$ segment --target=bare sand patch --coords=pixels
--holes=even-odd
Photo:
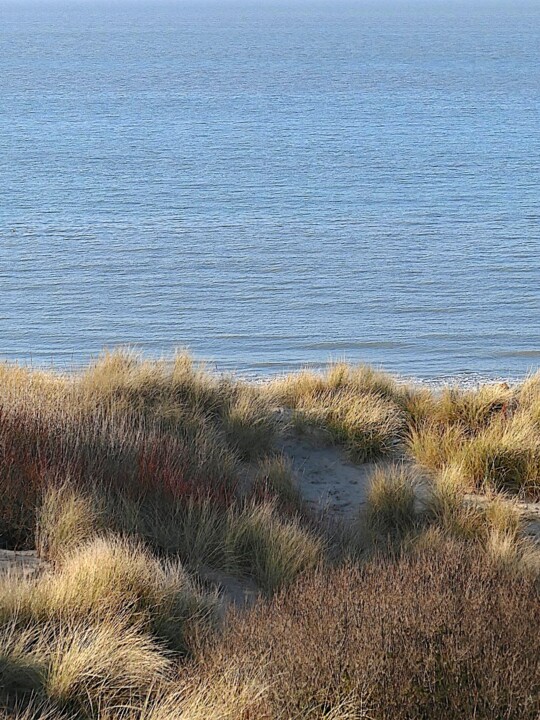
[[[345,451],[339,446],[322,444],[314,438],[291,435],[286,435],[278,444],[278,448],[290,461],[301,494],[307,505],[318,511],[325,511],[342,518],[350,517],[358,512],[359,507],[366,502],[371,476],[374,470],[380,463],[354,464],[347,456]]]
[[[45,568],[49,564],[39,558],[35,550],[19,551],[0,549],[0,574],[7,572],[19,572],[24,576],[30,576],[35,574]]]

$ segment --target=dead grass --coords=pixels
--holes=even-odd
[[[497,417],[509,416],[514,406],[514,392],[504,384],[483,385],[477,390],[462,390],[458,388],[444,388],[433,407],[432,418],[435,422],[447,425],[460,425],[468,433],[475,433],[485,428]]]
[[[107,353],[82,374],[66,377],[0,365],[0,531],[5,547],[37,546],[52,565],[38,576],[4,575],[0,584],[0,718],[18,720],[276,720],[308,718],[315,720],[463,718],[538,720],[540,673],[534,630],[539,608],[540,551],[525,538],[513,495],[540,496],[540,374],[513,389],[499,385],[466,392],[451,388],[441,393],[405,387],[371,368],[336,365],[323,375],[304,373],[260,388],[213,376],[182,354],[171,363],[147,361],[132,353]],[[287,460],[273,451],[275,403],[290,405],[306,426],[319,428],[359,460],[398,455],[403,444],[426,472],[418,494],[417,471],[400,462],[375,471],[365,514],[339,529],[305,512]],[[228,613],[223,628],[216,620],[216,595],[202,590],[189,573],[203,566],[254,579],[267,596],[248,614]]]
[[[451,465],[460,476],[463,488],[472,491],[507,491],[531,497],[538,497],[540,492],[540,441],[538,436],[531,428],[516,422],[508,424],[497,422],[468,438],[461,427],[429,424],[411,433],[410,448],[413,455],[421,465],[432,471],[437,471]]]
[[[253,503],[248,505],[239,513],[233,514],[230,518],[225,544],[232,549],[232,554],[242,569],[253,576],[264,590],[271,593],[289,584],[300,574],[316,567],[324,558],[324,544],[320,537],[304,527],[299,519],[281,517],[275,504],[269,503],[261,505]]]
[[[535,498],[540,496],[540,439],[536,423],[538,378],[534,375],[520,387],[512,389],[505,385],[485,386],[475,391],[463,391],[456,389],[447,389],[433,399],[431,409],[409,427],[408,444],[412,456],[424,467],[436,472],[450,466],[460,478],[464,489],[477,492],[506,491]]]
[[[12,546],[33,546],[37,509],[51,487],[68,478],[83,494],[101,493],[139,501],[143,498],[156,505],[158,499],[170,502],[208,497],[227,506],[235,497],[240,459],[266,454],[273,448],[274,420],[266,398],[254,389],[233,381],[215,378],[192,364],[188,357],[180,356],[171,363],[144,360],[133,353],[117,352],[105,355],[81,375],[65,377],[5,365],[1,367],[0,400],[0,463],[4,488],[3,501],[0,507],[0,531],[3,545]]]
[[[93,627],[86,622],[76,625],[71,623],[65,626],[41,627],[38,644],[33,652],[42,657],[46,668],[46,678],[44,690],[47,697],[61,705],[87,705],[89,700],[97,706],[104,704],[112,705],[124,701],[132,702],[137,698],[144,698],[159,681],[165,679],[171,666],[159,645],[133,627],[125,627],[121,619],[103,621]]]
[[[459,468],[449,466],[436,475],[433,479],[425,505],[426,505],[427,521],[434,524],[448,535],[462,540],[479,538],[485,540],[493,533],[506,537],[516,543],[522,531],[520,513],[511,498],[495,494],[490,496],[486,501],[481,502],[475,498],[467,495],[463,486],[462,477]]]
[[[45,489],[41,503],[37,511],[36,546],[39,556],[50,561],[59,561],[66,552],[72,552],[74,548],[84,543],[101,531],[105,529],[105,520],[103,510],[99,506],[99,501],[88,492],[76,489],[73,483],[68,480],[61,480],[57,483],[53,483]]]
[[[239,455],[244,460],[253,460],[263,455],[271,448],[276,432],[276,424],[267,400],[260,392],[247,386],[237,386],[223,417],[224,430],[229,444]]]
[[[119,618],[106,618],[97,625],[87,621],[50,622],[18,633],[9,628],[2,641],[2,653],[5,679],[7,667],[9,686],[3,685],[3,693],[29,691],[58,708],[66,708],[85,713],[92,708],[105,704],[111,705],[143,699],[157,683],[166,679],[172,668],[161,647],[152,639]]]
[[[58,567],[35,578],[22,579],[16,575],[5,578],[0,589],[0,624],[15,622],[21,627],[52,622],[78,622],[91,621],[98,624],[110,618],[122,617],[126,623],[146,628],[175,651],[186,652],[189,648],[189,641],[185,631],[187,625],[194,626],[211,622],[215,605],[215,599],[202,593],[193,583],[179,564],[158,560],[140,545],[116,538],[98,538],[64,556]]]

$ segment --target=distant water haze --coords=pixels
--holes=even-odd
[[[341,358],[372,363],[395,373],[427,378],[467,374],[485,377],[518,377],[540,366],[540,3],[452,2],[301,2],[37,3],[0,1],[0,357],[38,364],[79,365],[107,346],[135,344],[151,356],[168,355],[181,345],[223,369],[262,375]]]

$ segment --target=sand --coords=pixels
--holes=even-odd
[[[15,551],[0,549],[0,574],[4,572],[11,571],[19,572],[25,576],[32,576],[48,564],[37,557],[37,552],[33,550],[21,551]]]
[[[344,450],[337,446],[319,443],[315,438],[287,436],[278,445],[279,450],[290,460],[297,484],[303,497],[309,506],[315,510],[328,512],[338,517],[347,518],[355,515],[366,501],[371,476],[376,464],[355,464],[349,460]]]

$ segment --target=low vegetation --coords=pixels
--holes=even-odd
[[[511,389],[505,385],[487,386],[475,391],[445,390],[432,398],[431,411],[409,430],[408,445],[414,458],[428,470],[437,472],[450,466],[459,477],[464,488],[474,492],[504,491],[532,498],[540,498],[540,436],[537,421],[537,410],[540,399],[540,385],[535,376],[521,386]]]
[[[337,365],[324,375],[305,372],[273,383],[268,390],[276,401],[294,409],[298,425],[306,424],[325,429],[335,441],[344,444],[357,461],[368,461],[391,453],[405,428],[403,414],[400,404],[404,398],[398,386],[390,377],[366,367],[352,368],[345,365]]]
[[[221,637],[203,650],[199,671],[210,679],[232,666],[245,677],[253,667],[260,668],[262,687],[267,687],[264,704],[256,718],[380,718],[386,720],[437,718],[537,718],[540,686],[538,647],[533,630],[538,609],[538,590],[527,576],[509,573],[478,550],[477,546],[445,540],[438,544],[423,543],[407,554],[396,557],[376,557],[363,565],[347,564],[338,569],[321,571],[300,581],[290,592],[280,594],[270,606],[261,605],[243,617],[233,618]]]
[[[418,521],[415,509],[415,476],[405,465],[391,465],[393,466],[378,468],[373,474],[367,504],[367,514],[366,521],[369,527],[376,533],[383,536],[402,536],[407,530],[412,529]]]
[[[482,719],[537,720],[540,712],[540,662],[535,633],[540,597],[540,549],[526,534],[519,501],[540,499],[540,375],[517,386],[493,385],[472,392],[454,388],[433,391],[404,385],[371,368],[336,365],[323,374],[305,373],[258,385],[213,376],[183,354],[170,361],[149,361],[131,352],[107,353],[85,371],[68,376],[0,365],[0,548],[37,550],[44,566],[28,576],[14,569],[0,576],[0,720],[358,720]],[[278,450],[280,433],[306,432],[313,442],[341,444],[355,461],[374,463],[366,502],[351,519],[341,520],[308,509],[289,458]],[[215,586],[215,580],[258,588],[259,598],[253,608],[226,608]]]

